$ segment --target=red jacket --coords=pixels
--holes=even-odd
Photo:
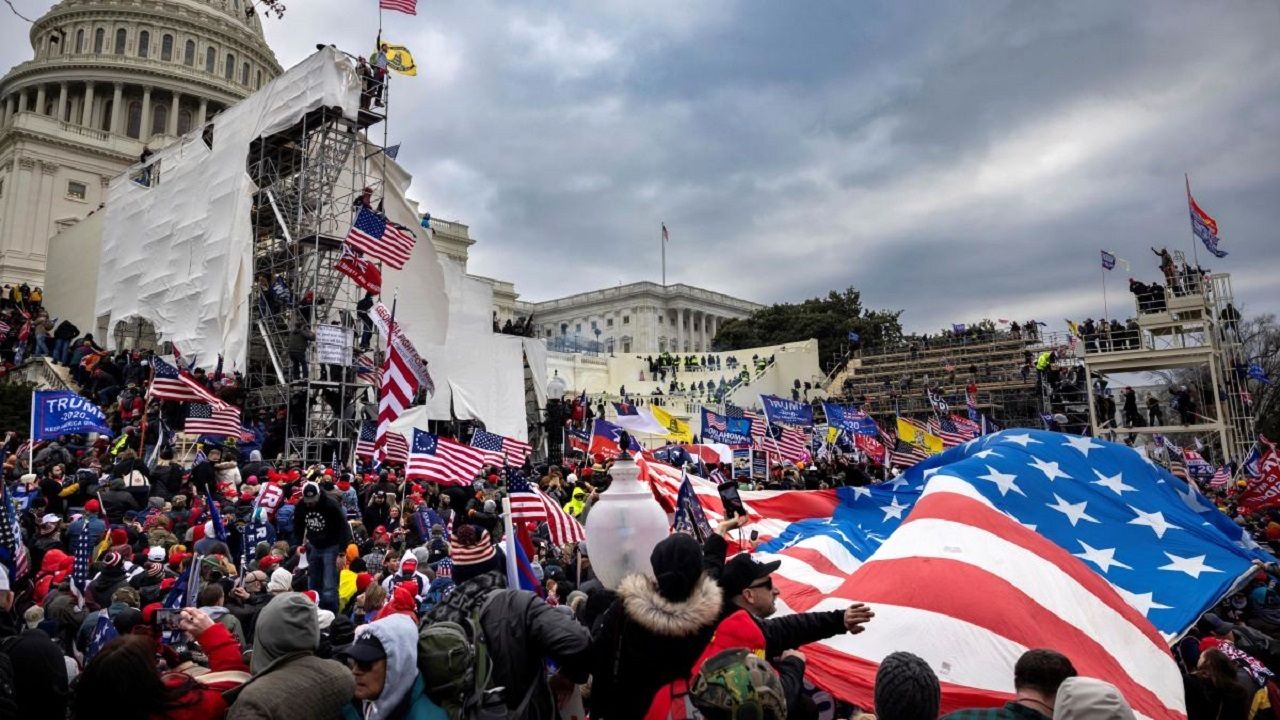
[[[156,720],[221,720],[227,714],[228,706],[221,693],[244,683],[248,676],[249,668],[243,661],[238,642],[222,624],[214,623],[196,639],[209,658],[210,673],[198,678],[194,687],[189,690],[176,705],[165,714],[154,716]],[[175,672],[166,674],[163,679],[167,686],[176,687],[191,683],[191,676]]]

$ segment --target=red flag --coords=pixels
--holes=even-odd
[[[348,245],[344,244],[342,256],[336,264],[335,268],[349,277],[361,288],[375,294],[380,294],[381,290],[382,274],[380,268],[372,262],[365,260],[354,250]]]
[[[1240,495],[1237,500],[1239,507],[1246,512],[1254,512],[1274,506],[1280,505],[1280,455],[1273,449],[1266,452],[1259,463],[1260,475],[1251,481],[1246,489]]]

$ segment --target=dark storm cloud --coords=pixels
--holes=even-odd
[[[1219,220],[1230,257],[1208,266],[1238,274],[1237,293],[1257,309],[1280,310],[1280,292],[1264,268],[1279,267],[1280,183],[1280,12],[1275,4],[1154,2],[780,3],[711,1],[453,2],[422,0],[418,17],[385,14],[385,37],[413,47],[422,75],[394,80],[390,142],[403,142],[400,159],[416,177],[411,193],[434,214],[470,224],[473,237],[471,271],[515,281],[523,297],[535,300],[624,281],[658,278],[659,221],[671,228],[668,277],[763,301],[793,300],[856,284],[870,307],[905,308],[908,326],[928,330],[985,316],[1050,320],[1102,312],[1097,250],[1105,246],[1132,260],[1135,274],[1154,277],[1152,243],[1191,251],[1181,173],[1190,171],[1198,199]],[[374,12],[353,13],[349,2],[315,0],[268,24],[268,36],[283,64],[298,62],[320,40],[367,52],[377,27]],[[1124,279],[1118,271],[1109,285],[1111,305],[1124,302]]]

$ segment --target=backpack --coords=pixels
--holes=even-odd
[[[484,611],[498,594],[494,592],[464,620],[466,625],[449,621],[430,623],[420,631],[418,643],[418,668],[426,684],[424,694],[448,713],[450,720],[509,720],[522,717],[540,683],[533,681],[515,710],[508,709],[504,687],[492,687],[493,665],[480,619]]]

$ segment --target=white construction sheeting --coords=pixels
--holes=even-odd
[[[138,317],[151,321],[161,339],[174,342],[186,356],[196,356],[203,364],[223,353],[229,368],[246,368],[252,274],[250,211],[255,188],[246,171],[250,141],[290,127],[308,112],[324,106],[341,108],[347,117],[355,119],[361,85],[352,59],[330,47],[319,51],[212,120],[213,148],[206,147],[198,129],[155,155],[157,183],[145,188],[125,175],[116,177],[109,186],[95,312],[111,329],[117,321]],[[110,332],[105,339],[109,347],[113,341]]]

